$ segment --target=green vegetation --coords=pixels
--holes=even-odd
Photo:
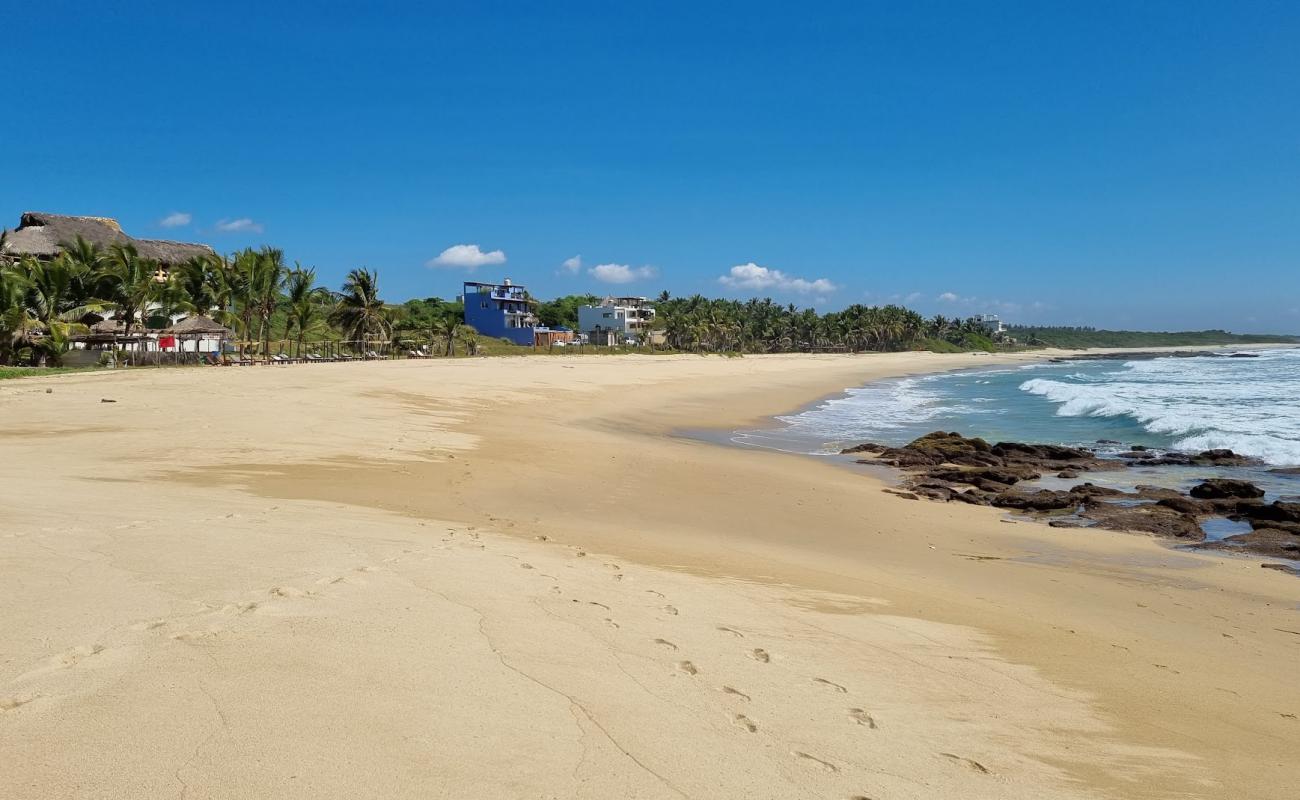
[[[0,367],[0,380],[13,379],[28,377],[43,376],[54,374],[62,374],[95,371],[100,367],[47,367],[43,368],[21,367]]]
[[[1300,342],[1300,337],[1289,335],[1251,334],[1235,334],[1221,330],[1172,332],[1112,331],[1083,327],[1057,327],[1011,326],[1008,333],[1023,345],[1038,347],[1055,347],[1073,349],[1100,347],[1142,347],[1201,346],[1266,343]]]
[[[666,291],[656,300],[656,325],[662,327],[667,344],[676,350],[699,352],[822,352],[893,351],[919,349],[992,350],[995,346],[975,319],[958,320],[939,316],[927,320],[914,311],[894,305],[879,307],[854,304],[841,311],[819,315],[815,310],[776,303],[769,299],[740,301],[699,297],[671,298]]]
[[[75,335],[86,330],[86,322],[114,315],[123,322],[123,338],[142,326],[158,330],[179,314],[207,314],[232,330],[242,354],[302,354],[342,348],[353,353],[422,351],[422,355],[491,354],[533,354],[534,349],[482,337],[463,321],[463,304],[434,297],[390,304],[381,300],[378,273],[367,269],[351,270],[338,293],[317,285],[315,269],[286,265],[282,252],[270,247],[196,258],[167,270],[140,256],[133,244],[115,243],[105,251],[80,239],[63,244],[63,253],[51,260],[0,260],[0,365],[59,366]],[[665,291],[656,300],[654,329],[640,332],[640,351],[715,353],[840,352],[923,350],[958,352],[1014,347],[1120,347],[1199,346],[1300,340],[1291,336],[1239,335],[1221,331],[1158,333],[1058,327],[1012,327],[1008,337],[995,341],[977,319],[926,318],[904,307],[855,305],[825,314],[765,299],[737,300],[671,296]],[[529,300],[541,325],[576,328],[578,306],[600,302],[596,295],[570,295],[547,301]],[[622,352],[625,348],[583,348],[604,353]]]
[[[591,294],[563,296],[552,300],[539,302],[535,308],[535,313],[541,324],[550,327],[564,327],[575,330],[578,326],[578,308],[583,305],[593,305],[601,302],[601,298]]]
[[[89,331],[87,323],[112,316],[122,321],[121,338],[127,338],[141,329],[164,329],[177,314],[206,314],[232,330],[242,354],[301,354],[325,347],[344,348],[360,354],[406,348],[454,354],[459,342],[471,353],[478,343],[475,331],[462,323],[462,305],[433,298],[392,306],[380,300],[378,274],[365,268],[351,271],[337,294],[317,285],[315,269],[286,265],[281,251],[273,248],[247,249],[231,255],[198,257],[164,271],[158,263],[142,258],[133,243],[115,243],[105,250],[80,239],[63,244],[63,252],[50,261],[27,257],[0,261],[0,365],[59,366],[75,335]]]

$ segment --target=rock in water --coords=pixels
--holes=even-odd
[[[1223,478],[1211,478],[1192,488],[1189,493],[1193,498],[1204,499],[1242,498],[1248,499],[1261,498],[1266,494],[1262,489],[1247,481]]]

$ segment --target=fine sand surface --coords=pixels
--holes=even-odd
[[[1006,523],[995,510],[909,501],[882,493],[880,480],[823,460],[713,445],[675,434],[683,429],[748,425],[872,377],[1015,361],[1015,356],[902,354],[857,356],[513,358],[102,373],[0,382],[0,797],[7,798],[1070,798],[1295,798],[1300,784],[1300,581],[1249,560],[1183,553],[1141,536]]]

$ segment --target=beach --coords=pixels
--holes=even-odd
[[[0,382],[0,582],[0,797],[95,797],[920,798],[1285,798],[1295,796],[1300,699],[1293,672],[1300,646],[1300,583],[1253,560],[1176,551],[1149,537],[1007,521],[998,510],[910,501],[884,493],[881,478],[800,456],[710,444],[685,432],[744,428],[871,379],[1052,357],[1036,354],[545,357],[110,372]]]

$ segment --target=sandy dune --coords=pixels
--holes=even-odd
[[[126,372],[0,382],[0,797],[873,798],[1293,797],[1300,782],[1299,581],[1244,560],[1175,553],[1144,537],[1004,523],[994,511],[905,501],[882,493],[877,479],[812,459],[712,445],[675,433],[749,423],[875,376],[985,364],[996,357],[905,354],[855,357],[570,357]]]

